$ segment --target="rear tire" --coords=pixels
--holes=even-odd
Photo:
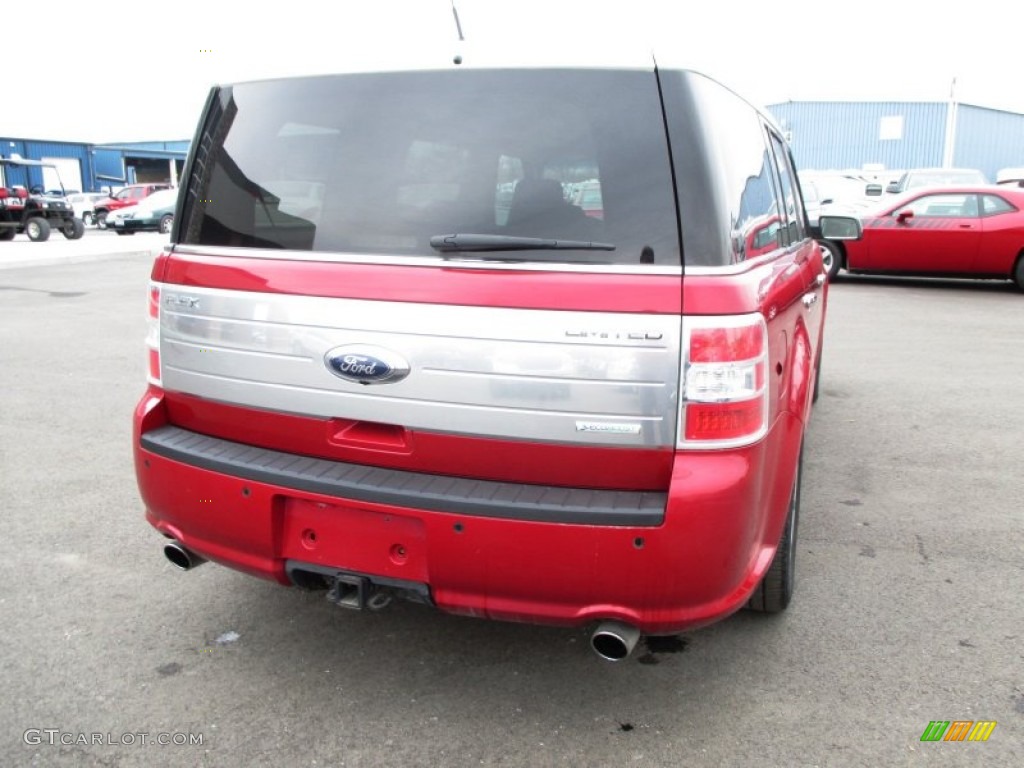
[[[16,235],[17,231],[14,227],[4,227],[0,229],[0,241],[9,241],[14,239]]]
[[[30,240],[39,242],[46,241],[49,237],[51,232],[51,228],[49,224],[45,219],[38,217],[30,217],[25,224],[25,231]]]
[[[1013,274],[1013,279],[1018,289],[1024,292],[1024,252],[1018,258]]]
[[[802,477],[802,446],[790,499],[789,512],[776,553],[768,570],[748,602],[746,607],[751,610],[764,613],[779,613],[787,607],[791,600],[795,584],[795,569],[796,549]]]
[[[98,228],[102,229],[106,229],[106,219],[109,212],[102,210],[95,213],[94,218],[96,224]]]
[[[85,212],[82,217],[83,224],[87,226],[91,226],[95,224],[95,220],[94,215],[90,212]]]
[[[166,234],[170,233],[173,223],[173,215],[167,214],[160,219],[159,226],[159,232],[162,234]]]
[[[79,239],[84,236],[85,228],[84,223],[80,220],[76,218],[67,220],[61,230],[66,239],[73,240]]]

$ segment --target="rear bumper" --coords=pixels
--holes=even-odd
[[[779,453],[792,444],[794,463],[800,437],[798,420],[782,418],[762,442],[741,450],[677,454],[669,493],[597,492],[586,502],[578,489],[502,501],[503,489],[455,478],[431,478],[424,484],[395,472],[287,456],[186,432],[164,425],[159,397],[148,394],[136,410],[134,447],[138,480],[150,524],[206,558],[259,577],[290,585],[287,564],[297,562],[398,583],[424,585],[430,602],[446,612],[505,620],[572,626],[610,619],[630,624],[649,634],[669,634],[720,620],[742,607],[771,561],[785,515],[793,474],[777,472]]]

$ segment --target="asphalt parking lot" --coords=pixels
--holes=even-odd
[[[608,664],[589,651],[586,632],[449,617],[412,604],[395,604],[380,613],[344,612],[315,594],[299,593],[212,565],[182,574],[160,554],[162,540],[143,519],[131,462],[131,411],[143,390],[146,287],[151,258],[167,237],[90,232],[78,243],[0,243],[0,481],[5,510],[0,527],[0,657],[0,765],[153,766],[814,766],[1021,765],[1024,761],[1024,446],[1024,400],[1024,296],[1008,284],[848,277],[831,286],[821,395],[808,435],[794,604],[779,618],[741,613],[717,625],[641,646],[625,663]],[[934,721],[996,721],[987,743],[921,742],[923,731]]]
[[[145,256],[160,251],[169,240],[168,236],[153,232],[141,232],[129,235],[120,235],[112,231],[89,227],[80,240],[69,240],[57,231],[53,231],[46,242],[32,242],[23,234],[16,235],[14,240],[0,243],[4,247],[0,252],[0,270],[22,267],[37,267],[73,264],[108,259],[114,254]]]

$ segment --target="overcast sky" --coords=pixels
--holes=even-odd
[[[1021,0],[976,0],[965,14],[963,4],[942,5],[930,0],[859,0],[849,3],[826,0],[707,0],[697,3],[674,0],[456,0],[466,40],[475,46],[512,45],[526,53],[587,50],[590,61],[612,58],[619,48],[641,45],[656,51],[668,50],[761,105],[790,100],[947,100],[955,77],[958,101],[1024,113],[1024,88],[1021,84]],[[349,67],[421,57],[426,50],[457,52],[451,0],[283,0],[270,3],[182,0],[91,5],[69,0],[47,0],[45,23],[4,27],[5,94],[0,106],[0,136],[94,142],[190,139],[211,84]]]

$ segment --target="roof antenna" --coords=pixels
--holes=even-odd
[[[451,0],[453,15],[458,35],[459,42],[464,42],[465,39],[463,33],[458,13],[455,4],[455,0]],[[453,59],[453,63],[456,65],[462,64],[463,59],[461,54],[456,54]]]
[[[458,13],[455,4],[455,0],[451,0],[452,9],[455,22],[458,34],[458,38],[461,43],[465,40],[462,29]]]

